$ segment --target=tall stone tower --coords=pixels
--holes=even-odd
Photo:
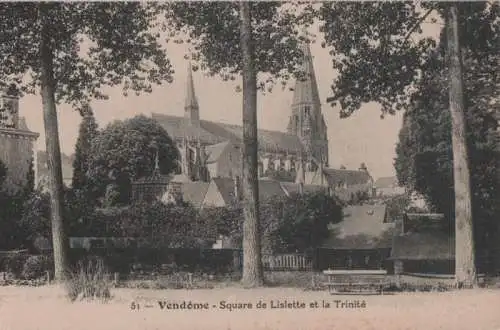
[[[303,57],[301,71],[301,77],[297,78],[295,85],[291,113],[287,130],[291,134],[298,135],[304,146],[304,159],[307,170],[315,170],[319,165],[328,166],[328,148],[327,127],[321,109],[321,104],[310,48],[308,43],[304,43],[301,47],[303,53]]]
[[[188,124],[189,129],[184,133],[185,135],[183,140],[178,146],[180,152],[182,173],[186,175],[192,181],[208,181],[208,170],[205,163],[207,158],[205,148],[201,143],[199,134],[201,129],[200,125],[199,106],[195,91],[191,64],[188,65],[187,86],[184,110],[185,118]]]
[[[33,171],[36,171],[36,163],[34,150],[34,143],[39,135],[29,130],[24,119],[19,117],[19,97],[16,88],[11,86],[9,89],[0,91],[0,160],[7,166],[7,173],[3,188],[9,191],[16,191],[25,187],[28,181],[28,176],[30,171],[30,167],[33,166]],[[37,178],[32,178],[35,183]]]

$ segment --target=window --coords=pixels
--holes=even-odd
[[[353,263],[352,257],[351,256],[347,256],[346,259],[346,265],[347,269],[352,269]]]
[[[309,115],[310,115],[310,107],[309,106],[305,106],[304,108],[304,112],[306,116]]]

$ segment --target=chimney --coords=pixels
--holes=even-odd
[[[234,176],[234,191],[235,199],[236,201],[240,201],[242,197],[241,194],[241,187],[240,180],[239,176]]]

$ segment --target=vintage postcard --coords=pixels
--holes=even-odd
[[[0,2],[0,330],[161,329],[273,329],[325,329],[500,330],[500,188],[499,71],[500,5],[495,2]]]

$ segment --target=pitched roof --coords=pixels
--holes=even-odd
[[[412,233],[394,237],[393,242],[390,259],[397,260],[453,260],[455,257],[455,239],[448,234],[443,234],[435,232],[428,232],[424,233]]]
[[[367,171],[353,170],[336,169],[328,168],[324,168],[323,171],[330,186],[334,185],[343,184],[351,185],[362,184],[368,183],[372,178]]]
[[[230,140],[240,144],[243,136],[243,130],[242,126],[213,122],[204,120],[200,120],[200,126],[190,125],[189,120],[183,117],[160,114],[153,113],[152,116],[168,133],[174,139],[181,139],[185,137],[193,139],[199,137],[202,143],[207,144],[216,144]],[[258,129],[259,150],[263,151],[291,153],[294,154],[301,150],[303,147],[298,137],[294,135],[282,132]]]
[[[205,149],[208,156],[207,163],[213,163],[217,161],[223,153],[226,148],[230,143],[229,139],[227,141],[207,146]]]
[[[353,206],[348,206],[343,209],[343,219],[340,223],[332,225],[330,228],[331,238],[325,242],[324,247],[338,249],[362,249],[387,248],[391,246],[394,224],[390,223],[384,223],[386,212],[386,205],[355,205]]]
[[[275,196],[281,197],[285,197],[287,195],[286,194],[281,185],[279,181],[271,180],[259,180],[259,200],[265,200]]]
[[[197,181],[199,182],[187,182],[183,183],[181,188],[183,196],[183,200],[190,203],[195,207],[199,207],[203,201],[207,192],[209,186],[209,182],[203,182]]]
[[[388,188],[395,187],[399,186],[398,181],[396,177],[381,177],[376,180],[374,184],[377,188]]]
[[[225,204],[230,204],[234,202],[235,200],[234,182],[232,178],[227,178],[217,177],[212,179],[213,184],[215,184],[219,192],[220,193]]]
[[[444,214],[438,213],[405,213],[403,216],[403,227],[405,232],[411,232],[434,231],[443,228],[447,225],[446,220]]]
[[[284,190],[287,195],[295,194],[299,193],[299,188],[300,184],[292,182],[280,182],[281,185],[283,190]],[[303,192],[306,193],[312,193],[320,191],[325,188],[324,187],[319,185],[314,185],[307,184],[303,185]]]
[[[259,180],[259,200],[266,200],[274,196],[278,196],[283,197],[287,195],[281,186],[280,181],[270,180]],[[211,179],[217,187],[225,203],[229,204],[235,201],[235,189],[234,182],[232,178],[224,178],[219,177]]]

